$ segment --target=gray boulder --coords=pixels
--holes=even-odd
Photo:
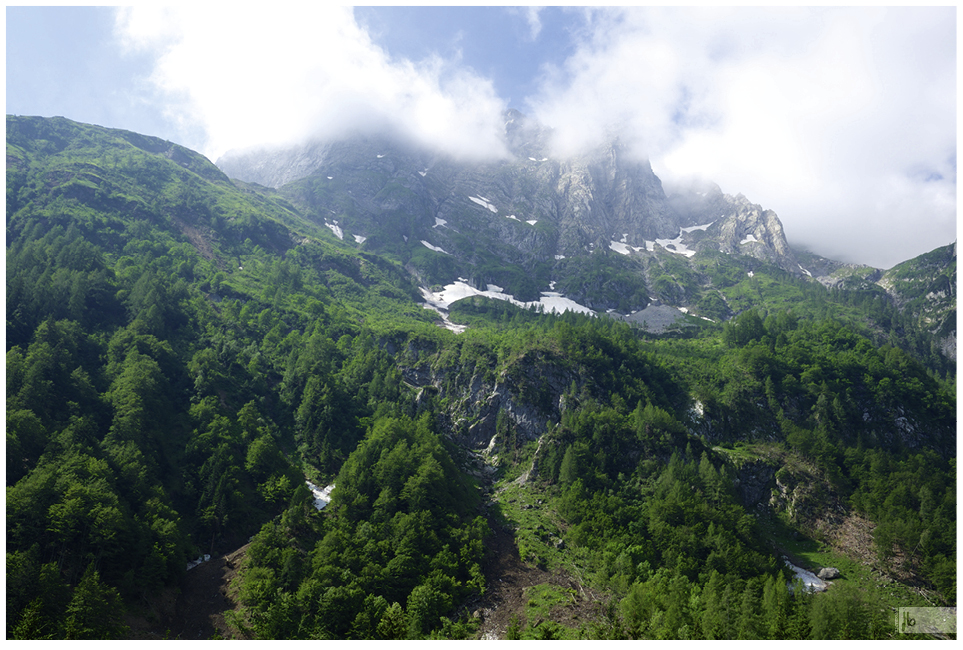
[[[824,567],[818,572],[817,577],[824,580],[830,580],[838,578],[841,575],[838,569],[834,567]]]

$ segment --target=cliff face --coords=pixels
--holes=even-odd
[[[692,248],[718,250],[729,254],[746,255],[769,262],[795,275],[805,273],[788,244],[782,225],[775,212],[752,203],[742,193],[735,196],[724,194],[718,186],[712,183],[695,183],[688,186],[673,189],[667,199],[669,207],[677,222],[690,222],[709,225],[700,239],[694,241]]]
[[[884,272],[877,282],[892,298],[898,307],[924,330],[935,336],[941,353],[951,359],[956,360],[956,261],[957,247],[955,242],[902,263]]]
[[[595,292],[571,281],[586,265],[562,260],[585,260],[594,253],[621,254],[628,259],[612,263],[625,267],[642,281],[646,259],[666,251],[687,259],[701,249],[756,257],[797,275],[803,273],[790,250],[777,215],[741,197],[724,196],[717,186],[679,189],[669,198],[648,161],[632,159],[618,139],[567,160],[553,158],[548,143],[550,132],[514,110],[506,114],[505,139],[511,157],[483,163],[456,160],[388,138],[360,137],[283,149],[230,153],[217,162],[231,177],[274,187],[308,216],[329,226],[337,236],[373,252],[393,254],[427,285],[444,285],[463,277],[480,290],[493,283],[521,300],[535,300],[556,281],[582,296]],[[628,302],[608,297],[593,303],[605,309],[619,307],[625,312],[644,308],[649,300],[644,291]]]
[[[397,350],[389,343],[385,343],[388,353],[396,353],[401,366],[404,380],[419,390],[417,400],[419,408],[426,408],[431,400],[447,402],[448,407],[442,411],[442,429],[449,432],[453,440],[463,446],[473,450],[491,449],[498,443],[504,443],[511,430],[519,445],[538,438],[558,422],[565,407],[564,392],[574,383],[581,385],[579,374],[564,367],[561,361],[543,353],[524,355],[497,371],[488,366],[438,366],[435,362],[436,349],[409,344],[405,350]]]

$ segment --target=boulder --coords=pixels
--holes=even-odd
[[[824,567],[818,572],[817,577],[824,580],[829,580],[838,578],[841,575],[838,569],[834,567]]]

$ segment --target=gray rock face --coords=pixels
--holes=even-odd
[[[761,505],[767,505],[771,494],[776,469],[773,465],[763,462],[750,462],[744,464],[739,468],[738,477],[738,489],[743,503],[748,509]]]
[[[521,300],[538,300],[538,293],[585,267],[558,264],[564,258],[582,258],[595,252],[614,255],[610,248],[628,256],[639,269],[653,256],[707,249],[752,256],[774,263],[793,273],[801,273],[775,214],[740,197],[729,197],[713,184],[676,190],[668,197],[648,161],[631,159],[618,139],[571,159],[554,159],[548,145],[550,131],[516,111],[506,112],[505,139],[511,158],[483,163],[464,162],[387,137],[352,137],[336,142],[315,142],[292,148],[227,153],[217,163],[230,177],[279,189],[280,194],[309,216],[332,227],[334,234],[369,250],[396,255],[423,284],[446,284],[461,276],[481,290],[494,283]],[[644,309],[653,293],[650,287],[648,296],[630,291],[632,305],[620,304],[622,310]],[[610,296],[593,301],[593,310],[616,308]],[[685,305],[685,294],[661,296]],[[580,294],[600,297],[599,291],[587,289]],[[659,249],[655,241],[678,240]],[[565,295],[580,293],[570,282]],[[712,223],[707,229],[690,229]]]
[[[731,211],[722,222],[719,227],[720,250],[724,252],[747,254],[772,262],[786,270],[799,266],[786,240],[781,223],[774,212],[770,210],[764,210],[759,206],[751,203],[741,194],[734,197],[726,197],[731,207]]]
[[[466,448],[477,450],[493,447],[496,442],[505,443],[495,437],[501,433],[514,434],[517,444],[538,439],[553,425],[559,422],[564,408],[563,393],[574,383],[580,386],[583,381],[576,372],[566,369],[559,359],[539,353],[523,355],[498,373],[487,371],[481,367],[434,368],[428,362],[439,350],[430,347],[398,349],[388,341],[383,341],[386,351],[396,355],[406,382],[420,389],[419,396],[429,393],[435,398],[448,401],[449,406],[443,416],[442,429],[449,432],[453,439]],[[506,431],[498,431],[499,412],[503,415]]]
[[[789,246],[781,223],[775,213],[751,202],[741,194],[733,196],[722,193],[721,189],[715,183],[694,183],[689,185],[671,188],[666,204],[676,216],[676,221],[691,225],[712,223],[695,247],[698,251],[705,248],[719,250],[725,253],[747,255],[772,263],[793,274],[800,275],[803,271]]]
[[[305,177],[313,173],[324,163],[329,146],[323,143],[312,143],[290,148],[263,148],[244,151],[230,151],[216,161],[216,165],[230,177],[247,182],[255,183],[276,189],[288,183]]]
[[[559,244],[560,252],[571,254],[583,248],[586,243],[607,247],[610,241],[621,241],[633,247],[644,247],[646,240],[676,236],[679,226],[668,208],[661,182],[653,172],[648,162],[633,161],[626,158],[621,143],[616,141],[579,158],[560,163],[556,188],[560,210],[559,218],[562,233]]]

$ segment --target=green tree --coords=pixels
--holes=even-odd
[[[99,640],[120,638],[128,631],[123,622],[123,606],[116,590],[103,584],[97,571],[89,564],[80,582],[74,591],[73,597],[67,608],[64,626],[65,638]]]

